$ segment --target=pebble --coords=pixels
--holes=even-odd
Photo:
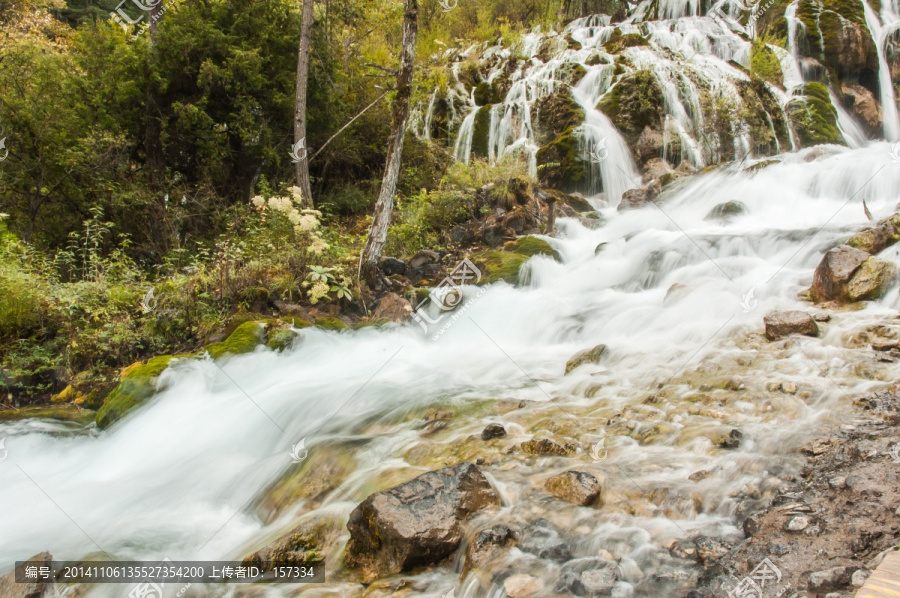
[[[504,582],[504,589],[507,595],[511,598],[528,598],[544,589],[544,584],[539,580],[531,576],[524,574],[517,574],[507,578]]]
[[[798,532],[802,531],[807,528],[810,524],[809,518],[805,516],[795,516],[786,522],[783,527],[784,531],[794,532]]]
[[[828,480],[828,484],[830,488],[838,490],[846,487],[846,477],[835,477]]]
[[[498,423],[489,423],[484,429],[481,434],[481,439],[485,441],[492,439],[504,437],[508,434],[503,425]]]
[[[862,587],[871,574],[866,569],[861,569],[854,572],[851,578],[851,584],[856,587]]]

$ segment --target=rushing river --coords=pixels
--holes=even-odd
[[[342,333],[305,330],[295,348],[279,354],[265,350],[220,361],[184,360],[164,374],[165,390],[107,431],[35,420],[0,424],[9,455],[0,465],[0,570],[9,572],[14,561],[48,549],[59,560],[107,554],[117,559],[239,559],[292,527],[309,508],[302,500],[275,508],[265,498],[275,483],[294,470],[290,448],[304,438],[310,461],[327,454],[351,464],[353,470],[314,507],[343,517],[370,492],[448,463],[482,441],[470,438],[491,421],[503,421],[510,433],[501,446],[514,446],[546,428],[581,445],[575,458],[531,457],[485,449],[491,463],[484,467],[505,498],[502,510],[478,515],[478,525],[548,519],[568,542],[574,557],[608,554],[620,561],[623,597],[632,584],[638,596],[657,596],[690,586],[697,573],[688,561],[672,558],[666,548],[686,534],[738,539],[735,518],[743,498],[763,499],[800,466],[791,452],[824,428],[842,422],[852,399],[900,376],[900,368],[847,348],[847,334],[894,317],[899,302],[897,290],[857,311],[836,311],[820,337],[769,344],[761,334],[763,315],[773,309],[812,309],[797,297],[807,287],[823,252],[866,223],[862,198],[877,219],[893,213],[900,191],[900,164],[891,160],[889,144],[881,142],[859,149],[821,147],[781,156],[782,162],[754,172],[726,167],[686,180],[656,206],[618,214],[615,207],[600,207],[607,224],[591,230],[574,220],[559,220],[557,236],[548,239],[562,256],[562,264],[541,256],[528,262],[524,286],[494,285],[469,302],[464,315],[434,341],[416,325]],[[539,484],[551,474],[575,467],[592,472],[604,483],[604,506],[596,510],[564,504],[543,494]],[[436,404],[462,412],[443,430],[420,435],[422,410]],[[438,568],[412,594],[440,596],[456,586],[458,573]],[[609,348],[605,360],[564,375],[566,361],[576,352],[603,342]],[[518,551],[522,571],[552,581],[560,565]],[[727,222],[704,219],[712,208],[725,201],[740,201],[747,211]],[[525,403],[521,409],[466,412],[467,406],[493,399]],[[456,590],[456,596],[502,596],[500,585],[488,592],[471,577]],[[713,438],[734,428],[742,430],[744,442],[734,451],[716,447]],[[795,395],[765,391],[769,382],[795,382],[801,391]],[[123,596],[121,586],[95,586],[91,596]],[[605,458],[594,462],[588,450],[602,440]],[[728,378],[742,381],[744,390],[718,390]],[[712,472],[697,483],[687,477],[700,470]],[[421,454],[446,455],[426,463]],[[897,252],[890,248],[882,256],[896,261]]]

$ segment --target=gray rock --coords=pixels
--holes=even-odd
[[[784,523],[783,528],[785,531],[794,532],[799,532],[805,530],[810,524],[809,518],[805,516],[795,516]]]
[[[471,462],[426,473],[406,483],[372,494],[353,510],[346,525],[351,534],[347,547],[347,561],[350,566],[359,569],[365,579],[371,580],[439,561],[454,552],[460,544],[462,538],[461,523],[471,514],[489,505],[500,505],[500,498],[480,469]]]
[[[812,317],[807,313],[802,311],[791,311],[777,312],[768,313],[764,318],[765,330],[766,337],[770,340],[774,341],[793,334],[799,334],[809,336],[818,336],[818,328],[816,323]]]
[[[463,576],[470,570],[485,567],[498,555],[502,552],[502,548],[516,544],[517,534],[510,528],[504,525],[497,525],[491,528],[480,531],[472,542],[468,544],[463,572]]]
[[[735,216],[742,214],[746,212],[746,206],[738,201],[729,201],[717,205],[710,211],[704,219],[708,221],[712,220],[721,221],[727,221]]]
[[[869,257],[869,253],[844,245],[827,252],[814,272],[813,283],[810,291],[813,299],[817,302],[827,301],[845,298],[847,285],[850,281],[853,275]]]
[[[617,564],[613,561],[597,557],[586,557],[572,560],[564,564],[555,587],[556,592],[573,594],[577,596],[590,596],[608,594],[616,583]]]
[[[565,562],[572,559],[571,551],[567,543],[560,535],[546,520],[539,520],[527,529],[519,546],[522,551],[535,555],[543,559],[553,560],[559,562]]]
[[[840,590],[850,585],[853,575],[858,569],[858,567],[839,566],[825,570],[816,572],[810,574],[808,585],[809,592],[824,593],[832,591]]]

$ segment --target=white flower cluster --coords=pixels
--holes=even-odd
[[[254,207],[264,212],[270,210],[284,215],[292,224],[296,233],[311,235],[310,244],[307,250],[311,254],[320,255],[328,248],[328,244],[317,234],[321,212],[315,210],[302,208],[302,193],[300,187],[292,186],[290,190],[290,197],[271,197],[267,200],[261,196],[254,196],[251,201]]]

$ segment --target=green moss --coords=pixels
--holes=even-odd
[[[531,236],[523,236],[510,243],[512,252],[529,257],[536,255],[546,255],[551,257],[557,261],[561,261],[558,253],[546,240]]]
[[[597,109],[603,111],[621,131],[629,142],[634,142],[646,126],[659,130],[662,130],[663,106],[663,96],[652,73],[647,70],[639,70],[621,79],[598,103]]]
[[[624,48],[649,45],[649,41],[638,33],[621,34],[618,29],[614,30],[620,34],[614,37],[604,44],[604,48],[608,53],[613,54],[617,53],[624,49]]]
[[[107,397],[96,415],[96,423],[101,429],[106,428],[152,396],[157,390],[157,382],[158,378],[176,356],[157,356],[144,363],[135,364],[122,371],[119,383]]]
[[[787,111],[803,147],[824,143],[844,144],[844,140],[837,126],[837,112],[830,102],[827,90],[824,85],[817,83],[807,83],[804,87],[805,99],[796,99],[791,101],[787,107]]]
[[[388,324],[394,322],[388,318],[373,318],[358,322],[351,327],[354,329],[360,329],[370,327],[374,327],[379,328]]]
[[[539,177],[542,183],[551,187],[568,191],[583,188],[589,173],[588,165],[583,159],[579,140],[575,127],[570,127],[550,143],[546,144],[539,149],[536,156]]]
[[[491,112],[493,105],[489,104],[481,107],[475,117],[472,142],[472,156],[488,157],[488,150],[490,130]]]
[[[480,284],[490,284],[502,280],[515,285],[518,280],[518,274],[521,267],[528,259],[528,257],[517,253],[500,251],[486,251],[471,256],[472,262],[478,267],[482,274]]]
[[[351,327],[337,317],[330,316],[317,319],[315,322],[316,327],[331,331],[338,331],[351,329],[349,328]]]
[[[571,128],[580,126],[585,121],[585,114],[583,108],[573,99],[569,90],[565,90],[545,97],[538,102],[535,119],[538,131],[537,140],[540,145],[546,144],[559,137],[562,133]]]
[[[289,329],[280,329],[272,332],[269,336],[266,344],[267,348],[275,351],[279,351],[290,348],[298,338],[298,334],[296,331]]]
[[[480,83],[476,86],[473,94],[476,105],[481,106],[485,106],[496,102],[494,90],[490,83],[485,81]]]
[[[762,40],[757,39],[751,44],[750,61],[750,69],[752,74],[764,80],[779,86],[783,85],[783,76],[780,63],[773,50],[766,45]]]
[[[537,255],[546,255],[560,261],[559,254],[545,240],[530,236],[525,236],[507,244],[503,251],[486,251],[475,254],[469,257],[482,273],[480,284],[490,284],[502,280],[511,284],[517,284],[521,266],[531,257]]]
[[[257,321],[250,321],[242,324],[224,341],[207,345],[206,350],[213,359],[218,359],[228,354],[236,355],[250,352],[254,350],[256,346],[264,342],[264,328],[262,323]]]
[[[52,419],[77,422],[87,424],[94,420],[95,412],[90,410],[80,408],[71,404],[65,404],[46,407],[37,406],[11,410],[6,410],[0,411],[0,421],[12,421],[29,418],[35,418]]]

